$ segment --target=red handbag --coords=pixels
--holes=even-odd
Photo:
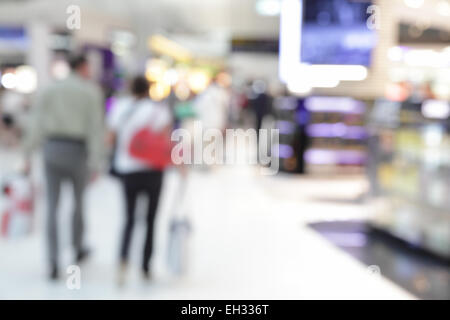
[[[172,164],[171,155],[172,145],[170,139],[165,132],[157,132],[147,127],[139,130],[133,136],[129,145],[129,153],[132,157],[141,161],[147,164],[152,168],[159,170],[163,170],[164,169]]]

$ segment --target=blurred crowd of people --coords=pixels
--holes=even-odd
[[[0,126],[1,148],[16,148],[20,146],[25,160],[22,170],[26,175],[32,171],[32,155],[38,150],[42,150],[47,194],[46,231],[49,273],[49,278],[54,280],[60,277],[60,262],[58,220],[58,207],[62,184],[67,181],[73,185],[74,205],[72,223],[72,241],[75,263],[80,264],[91,254],[84,237],[85,223],[83,208],[83,198],[86,186],[102,174],[108,172],[121,181],[126,209],[118,261],[118,282],[123,285],[128,267],[130,241],[133,232],[138,195],[145,194],[148,199],[146,226],[147,230],[142,254],[141,269],[145,279],[151,279],[150,261],[152,253],[155,219],[164,178],[164,171],[170,165],[163,144],[170,146],[170,133],[177,128],[193,130],[194,122],[199,121],[204,129],[217,129],[223,133],[230,127],[253,127],[260,130],[265,116],[271,113],[271,99],[266,81],[259,79],[253,80],[235,90],[231,85],[231,76],[223,71],[216,74],[203,92],[196,94],[190,92],[189,96],[182,100],[172,93],[161,101],[153,101],[149,95],[151,84],[143,74],[130,79],[127,90],[112,97],[110,106],[105,108],[105,94],[101,88],[92,78],[88,59],[82,54],[72,54],[68,59],[71,71],[68,77],[53,82],[31,97],[9,90],[0,91],[0,110],[2,118]],[[181,175],[186,178],[187,167],[177,166]]]

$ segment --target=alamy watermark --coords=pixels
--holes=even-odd
[[[68,275],[66,282],[66,287],[70,290],[80,290],[81,288],[81,269],[79,266],[75,265],[70,265],[69,267],[68,265],[66,272]]]
[[[278,155],[279,143],[279,129],[261,129],[258,131],[254,129],[226,129],[224,132],[218,129],[210,128],[204,129],[200,121],[195,121],[191,131],[183,128],[177,129],[172,132],[171,140],[177,142],[172,150],[171,157],[174,164],[178,165],[182,164],[189,165],[241,165],[245,164],[252,165],[261,164],[260,172],[264,175],[273,175],[277,173],[279,169],[279,159]]]
[[[370,14],[366,22],[368,29],[373,30],[380,30],[380,14],[381,8],[377,5],[370,5],[367,9],[367,14]]]
[[[66,20],[66,27],[70,30],[77,30],[81,29],[81,8],[77,5],[69,5],[66,9],[66,14],[70,15],[69,16]]]
[[[377,265],[371,265],[367,267],[367,272],[371,275],[377,277],[381,276],[381,270],[379,266]]]

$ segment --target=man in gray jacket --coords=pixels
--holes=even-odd
[[[62,182],[66,180],[72,182],[74,193],[74,210],[72,232],[72,238],[75,251],[75,260],[78,264],[85,259],[88,253],[83,243],[83,193],[90,174],[92,179],[97,173],[101,165],[104,136],[103,121],[103,98],[100,89],[88,80],[90,76],[87,59],[83,56],[75,56],[69,59],[72,72],[68,78],[51,84],[40,93],[33,108],[28,129],[25,136],[24,147],[29,168],[31,153],[38,145],[43,144],[43,150],[47,188],[47,206],[48,210],[47,223],[47,239],[50,268],[50,279],[58,279],[58,247],[57,208]]]

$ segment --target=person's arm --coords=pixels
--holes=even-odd
[[[162,124],[161,131],[167,138],[169,142],[169,143],[173,148],[173,141],[171,141],[171,135],[173,131],[174,128],[173,123],[174,119],[172,115],[169,111],[168,106],[162,106],[160,118]],[[188,170],[187,166],[181,163],[182,164],[174,165],[175,167],[178,171],[183,179],[186,179],[186,177],[188,173],[187,168]]]
[[[107,144],[110,149],[114,147],[116,143],[117,137],[117,135],[115,131],[114,131],[110,128],[108,128],[107,131]]]
[[[43,91],[37,96],[35,104],[32,107],[24,129],[24,140],[22,146],[23,152],[25,156],[25,171],[29,172],[32,153],[37,147],[40,143],[43,137],[43,133],[44,123],[46,115],[46,108],[49,102],[49,91]]]
[[[101,169],[103,164],[104,156],[104,151],[105,133],[103,119],[103,100],[101,92],[99,88],[95,88],[92,92],[92,103],[90,107],[88,122],[89,120],[88,147],[88,166],[91,173],[98,173]]]
[[[114,102],[106,117],[107,131],[106,137],[107,141],[107,146],[109,147],[109,151],[112,151],[115,147],[117,143],[118,137],[118,132],[120,125],[120,121],[123,117],[122,111],[123,112],[122,103]]]

